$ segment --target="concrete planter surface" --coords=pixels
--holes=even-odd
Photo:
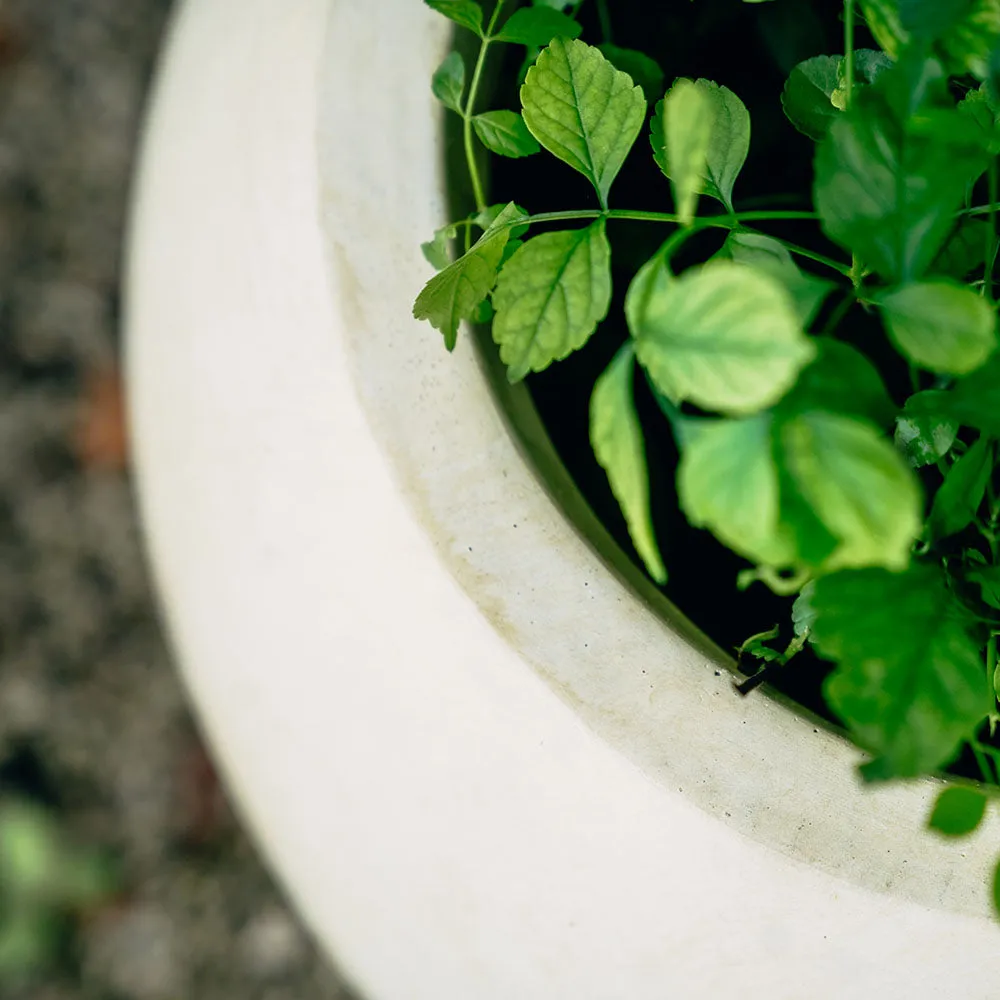
[[[946,843],[921,830],[937,786],[927,781],[873,792],[858,787],[852,747],[769,698],[737,699],[716,653],[614,553],[569,488],[523,395],[511,394],[506,418],[468,336],[450,357],[432,330],[409,319],[410,303],[428,273],[416,247],[444,218],[438,113],[426,82],[447,47],[446,25],[415,0],[367,4],[342,0],[200,0],[182,9],[160,82],[139,186],[130,266],[128,362],[140,492],[159,589],[186,679],[231,786],[278,873],[322,941],[369,1000],[701,997],[736,988],[746,997],[994,997],[1000,937],[989,916],[987,880],[1000,839],[996,822],[967,843]]]

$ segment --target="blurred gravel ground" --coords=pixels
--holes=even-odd
[[[0,800],[16,793],[46,800],[71,837],[109,851],[121,864],[122,896],[88,915],[65,958],[22,988],[0,984],[0,997],[16,1000],[322,1000],[347,997],[286,909],[248,842],[233,821],[188,715],[154,615],[128,476],[117,367],[120,257],[126,199],[146,89],[170,4],[167,0],[0,0]]]

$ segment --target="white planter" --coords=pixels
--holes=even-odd
[[[157,92],[138,193],[129,282],[129,376],[140,495],[163,604],[186,679],[231,787],[270,860],[318,936],[369,1000],[648,1000],[739,994],[748,998],[997,997],[1000,936],[989,916],[987,878],[1000,842],[995,822],[971,842],[946,843],[921,830],[936,787],[929,781],[872,793],[858,786],[848,745],[767,697],[735,698],[729,676],[619,555],[614,573],[545,491],[509,430],[466,336],[454,357],[408,309],[428,271],[416,247],[444,217],[437,112],[426,81],[447,46],[447,28],[416,0],[200,0],[183,5]],[[571,495],[567,498],[598,551],[611,549]],[[521,430],[538,430],[524,396],[513,395]],[[538,434],[532,453],[543,466],[553,462]]]

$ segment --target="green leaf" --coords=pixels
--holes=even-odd
[[[986,795],[979,790],[958,785],[952,785],[940,791],[928,822],[928,827],[946,836],[953,837],[961,837],[973,833],[979,826],[984,816],[988,800]]]
[[[1000,609],[1000,566],[992,565],[973,568],[965,573],[965,579],[979,585],[983,602],[992,608]]]
[[[839,83],[838,70],[843,57],[824,55],[808,59],[795,66],[784,85],[781,100],[785,114],[798,131],[815,140],[822,139],[841,112],[832,102],[831,98]]]
[[[800,321],[805,327],[810,323],[831,291],[837,286],[833,283],[805,273],[798,268],[786,247],[778,240],[759,234],[732,231],[715,257],[755,267],[768,273],[780,281],[791,295],[796,305]]]
[[[799,493],[823,525],[840,543],[828,561],[827,568],[880,566],[901,570],[909,561],[911,546],[921,530],[923,503],[919,482],[895,449],[871,424],[836,414],[818,411],[800,414],[781,423],[780,433],[783,461]]]
[[[664,91],[665,74],[659,64],[642,52],[628,48],[624,48],[608,43],[597,46],[602,54],[619,70],[629,75],[635,84],[641,87],[648,104],[655,104],[660,98]]]
[[[927,532],[930,540],[934,541],[958,533],[973,521],[985,495],[986,488],[993,468],[993,448],[989,438],[981,436],[950,468],[935,496],[927,523]]]
[[[949,394],[938,390],[928,390],[910,397],[897,421],[895,433],[895,445],[903,454],[912,467],[917,468],[936,463],[951,449],[955,442],[959,426],[957,422],[934,412],[936,407],[940,409],[940,403],[930,400],[926,412],[921,412],[921,405],[928,402],[924,397],[945,397]]]
[[[941,279],[894,288],[879,294],[876,298],[889,336],[900,351],[916,364],[933,371],[956,375],[967,374],[982,365],[996,347],[996,311],[984,298],[965,286]]]
[[[994,868],[991,886],[991,899],[993,907],[993,911],[996,916],[1000,917],[1000,860],[999,858]]]
[[[752,656],[767,662],[781,662],[785,659],[782,653],[766,645],[766,643],[780,637],[780,628],[776,625],[771,629],[751,636],[743,642],[737,651],[738,659],[742,660],[746,656]]]
[[[650,139],[655,160],[673,185],[678,214],[685,218],[693,213],[698,194],[704,193],[718,200],[731,211],[733,186],[748,154],[750,137],[750,117],[742,102],[731,90],[704,79],[693,81],[681,78],[657,106],[651,125]]]
[[[813,581],[805,585],[793,603],[792,614],[793,629],[796,636],[801,638],[810,634],[816,618],[816,614],[812,601],[815,585]]]
[[[1000,437],[1000,356],[994,354],[984,365],[958,381],[952,390],[932,396],[922,392],[919,399],[914,399],[915,412],[947,418],[994,436]]]
[[[861,91],[850,109],[833,122],[817,153],[814,199],[828,237],[852,251],[887,280],[900,284],[918,279],[935,258],[949,234],[968,187],[985,169],[986,155],[973,124],[950,104],[940,67],[931,63],[898,66],[882,75],[878,83]],[[909,78],[919,70],[923,75],[916,84]]]
[[[781,99],[785,114],[798,131],[815,140],[821,140],[846,106],[846,88],[845,84],[846,62],[842,56],[823,55],[808,59],[795,66],[784,86]],[[874,83],[883,70],[892,64],[883,53],[872,50],[858,49],[855,53],[855,75],[854,88],[856,92],[864,85]]]
[[[628,75],[617,70],[597,49],[577,40],[565,40],[556,38],[539,56],[521,89],[524,118],[528,128],[544,148],[588,178],[597,191],[602,207],[606,207],[610,188],[641,129],[647,107],[640,88],[634,86]]]
[[[432,91],[435,97],[448,108],[460,114],[463,113],[462,101],[466,79],[466,69],[464,61],[459,52],[453,51],[445,59],[432,76]]]
[[[495,37],[499,41],[520,44],[533,48],[540,48],[549,44],[554,38],[559,37],[575,39],[581,34],[581,25],[571,17],[547,7],[521,8],[514,13]]]
[[[607,313],[611,296],[610,252],[603,219],[584,229],[543,234],[524,243],[503,268],[493,301],[497,310],[492,332],[511,382],[519,381],[532,371],[540,371],[584,345]]]
[[[795,562],[796,551],[779,529],[781,501],[780,484],[772,437],[773,419],[770,414],[759,414],[748,419],[709,421],[683,450],[678,469],[677,488],[680,505],[692,526],[707,528],[728,547],[760,564],[783,567]]]
[[[606,473],[613,492],[624,514],[631,538],[651,577],[661,585],[666,583],[667,573],[657,545],[650,512],[648,471],[643,436],[633,397],[634,347],[628,342],[618,353],[596,383],[590,402],[590,438],[595,456]]]
[[[665,269],[648,265],[635,277],[625,309],[640,361],[662,393],[675,401],[688,400],[706,409],[733,414],[753,413],[775,403],[793,384],[799,372],[815,356],[815,347],[802,331],[792,300],[781,284],[764,271],[723,260],[715,260],[673,279]]]
[[[476,115],[472,120],[476,133],[485,146],[492,152],[498,155],[514,158],[524,157],[538,152],[540,148],[536,140],[527,129],[521,116],[515,112],[503,110],[497,110]]]
[[[981,79],[986,75],[990,53],[1000,40],[1000,0],[861,0],[861,7],[871,32],[885,51],[895,59],[915,40],[934,44],[935,51],[944,59],[950,74],[959,75],[969,71]]]
[[[839,663],[823,687],[827,701],[863,746],[877,757],[861,770],[869,780],[916,776],[939,768],[953,760],[963,740],[970,736],[992,707],[977,643],[966,633],[940,571],[934,566],[916,565],[902,574],[873,569],[839,573],[816,580],[813,603],[818,613],[811,637],[820,654]]]
[[[450,251],[451,243],[457,236],[458,230],[456,224],[450,224],[436,230],[432,240],[421,244],[421,249],[425,258],[436,270],[440,271],[448,267],[451,263],[451,255]]]
[[[991,156],[996,156],[1000,151],[1000,123],[995,109],[990,100],[985,83],[981,88],[968,92],[961,102],[957,106],[959,112],[967,116],[981,133],[981,139]]]
[[[921,524],[922,502],[915,478],[873,426],[838,416],[819,412],[787,418],[764,413],[747,419],[706,422],[684,447],[678,469],[678,494],[682,508],[693,526],[709,528],[726,546],[758,564],[780,569],[805,567],[827,571],[847,566],[904,565]]]
[[[442,14],[456,23],[482,37],[483,11],[480,5],[472,0],[424,0],[425,4],[432,9]]]
[[[417,320],[426,320],[443,333],[447,350],[454,348],[460,323],[471,318],[479,306],[492,290],[497,280],[497,274],[511,230],[505,223],[524,214],[511,202],[493,225],[465,255],[443,270],[428,282],[415,302],[413,314]]]
[[[972,271],[982,267],[985,260],[987,235],[990,231],[989,223],[983,220],[974,218],[966,218],[961,221],[933,262],[930,271],[959,280],[965,279]]]
[[[890,425],[895,417],[896,409],[876,368],[861,352],[847,344],[829,337],[817,337],[812,341],[817,351],[815,359],[802,370],[795,385],[779,404],[782,414],[789,415],[820,410],[867,419],[882,427]]]

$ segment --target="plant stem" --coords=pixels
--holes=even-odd
[[[983,293],[989,302],[993,303],[995,299],[993,291],[993,274],[998,251],[997,232],[997,218],[998,180],[998,160],[994,157],[991,161],[988,171],[989,223],[987,234],[984,275]]]
[[[609,44],[613,42],[611,21],[609,11],[607,0],[597,0],[597,6],[601,29],[604,43]]]
[[[988,784],[995,784],[996,780],[984,755],[984,747],[977,741],[973,740],[968,742],[971,749],[983,776],[984,781]]]
[[[855,0],[844,0],[844,36],[845,58],[845,109],[850,107],[853,95],[855,54],[854,49],[855,19]]]
[[[505,0],[497,0],[485,34],[482,39],[463,114],[463,135],[466,159],[477,209],[480,213],[487,207],[484,189],[476,158],[473,137],[473,122],[476,101],[494,31]],[[467,229],[467,242],[470,236]]]

